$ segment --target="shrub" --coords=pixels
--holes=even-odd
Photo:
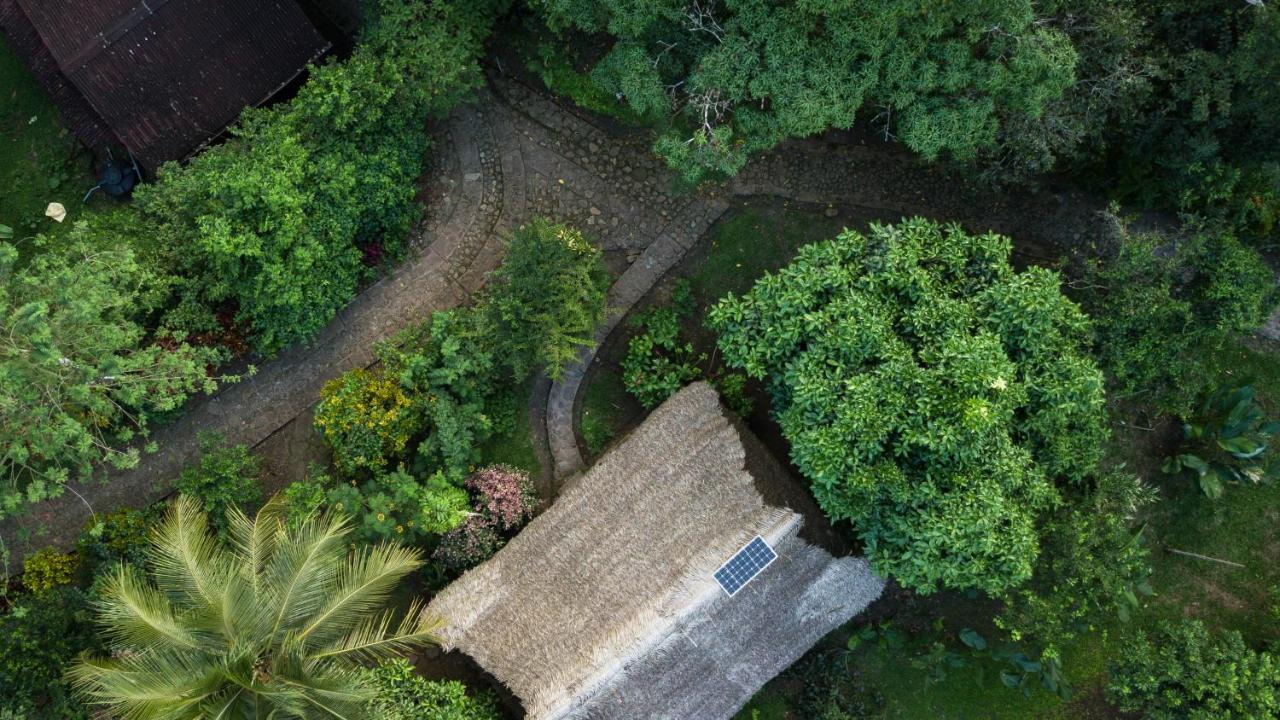
[[[847,231],[834,240],[805,246],[790,265],[759,280],[745,297],[726,296],[710,312],[707,325],[717,332],[726,363],[770,384],[775,415],[791,445],[792,456],[828,517],[852,522],[874,566],[913,590],[927,593],[942,587],[999,593],[1028,579],[1037,559],[1041,517],[1060,499],[1054,480],[1079,481],[1095,470],[1106,437],[1101,374],[1083,351],[1090,330],[1086,316],[1060,293],[1058,275],[1038,267],[1016,273],[1009,265],[1010,241],[995,234],[974,236],[916,218],[894,226],[873,226],[868,235]]]
[[[477,471],[467,478],[465,485],[471,491],[473,512],[463,523],[442,537],[432,558],[449,570],[460,571],[475,566],[493,556],[537,511],[538,501],[534,486],[526,473],[506,466],[490,466]]]
[[[1141,530],[1132,528],[1132,518],[1156,500],[1156,493],[1130,473],[1117,469],[1101,474],[1095,487],[1086,495],[1065,505],[1048,518],[1043,533],[1042,550],[1030,582],[1006,593],[996,622],[1016,643],[1040,646],[1042,660],[1060,660],[1062,648],[1087,628],[1105,624],[1114,617],[1127,622],[1140,605],[1139,596],[1151,596],[1149,553],[1142,543]]]
[[[89,599],[77,589],[62,587],[37,596],[29,596],[7,614],[0,615],[0,716],[9,711],[20,717],[59,718],[88,717],[71,698],[62,678],[65,666],[81,652],[101,650],[101,644],[91,622]]]
[[[71,583],[75,572],[79,566],[79,559],[76,555],[60,553],[53,549],[46,547],[27,557],[24,562],[22,582],[27,589],[36,594],[44,594],[54,589]]]
[[[123,508],[92,520],[78,539],[78,549],[94,572],[105,566],[113,567],[119,563],[129,564],[140,569],[144,566],[150,530],[158,520],[163,505],[158,504],[142,509]]]
[[[506,542],[499,534],[492,523],[478,517],[470,517],[460,525],[442,536],[431,558],[448,571],[459,572],[478,565],[492,557]]]
[[[648,410],[656,407],[685,385],[702,377],[703,371],[699,364],[707,360],[705,355],[696,353],[691,342],[680,342],[679,331],[680,312],[672,306],[658,306],[639,313],[632,322],[643,331],[630,338],[627,353],[622,362],[623,382],[628,391]]]
[[[375,472],[383,470],[391,463],[403,457],[408,441],[421,425],[420,409],[414,407],[409,396],[394,378],[382,373],[358,368],[347,372],[325,384],[321,391],[321,399],[316,409],[314,422],[333,451],[334,463],[341,472],[351,474],[364,470]]]
[[[225,536],[228,529],[226,516],[230,508],[239,508],[261,501],[260,462],[244,445],[226,446],[223,437],[215,433],[200,433],[199,440],[201,454],[196,464],[183,470],[174,486],[178,492],[200,501],[210,514],[210,525],[219,536]]]
[[[364,679],[373,689],[375,696],[368,706],[370,716],[379,720],[498,720],[502,717],[496,697],[490,691],[468,694],[465,686],[457,681],[432,681],[416,675],[412,667],[405,659],[395,659],[364,671]]]
[[[516,231],[501,266],[491,274],[489,287],[481,304],[496,355],[510,371],[513,379],[518,383],[537,370],[544,370],[553,378],[559,378],[566,366],[575,361],[581,349],[594,344],[594,331],[604,318],[608,275],[604,267],[601,252],[574,229],[535,218]]]
[[[467,478],[465,486],[472,494],[474,511],[500,531],[510,531],[522,526],[532,518],[538,507],[538,500],[535,488],[527,473],[512,467],[497,465],[480,469]]]
[[[1162,411],[1187,417],[1193,410],[1196,399],[1210,382],[1213,356],[1231,337],[1254,330],[1265,322],[1276,301],[1275,278],[1258,253],[1241,245],[1233,236],[1203,232],[1177,239],[1153,234],[1123,237],[1113,256],[1094,261],[1086,273],[1086,285],[1092,289],[1080,299],[1095,322],[1097,357],[1119,392],[1148,400]]]
[[[325,505],[329,489],[333,484],[333,480],[318,466],[313,464],[308,467],[307,475],[303,480],[290,483],[284,490],[281,496],[283,507],[282,515],[286,527],[293,529],[300,527],[304,522],[317,514]]]
[[[1280,660],[1265,652],[1259,653],[1246,647],[1239,633],[1234,631],[1223,632],[1215,638],[1200,621],[1182,620],[1179,624],[1162,623],[1153,638],[1139,633],[1129,638],[1111,666],[1107,697],[1125,712],[1137,713],[1146,720],[1221,720],[1236,719],[1265,720],[1280,717]]]
[[[1280,430],[1280,421],[1266,421],[1263,411],[1256,401],[1254,388],[1250,385],[1220,387],[1207,398],[1198,417],[1183,424],[1183,442],[1176,453],[1165,459],[1162,469],[1165,473],[1172,474],[1185,470],[1196,474],[1202,493],[1215,500],[1222,495],[1225,482],[1257,484],[1280,478],[1280,459],[1268,453],[1268,443]]]
[[[68,478],[88,479],[98,461],[120,468],[137,465],[140,450],[129,442],[147,435],[152,417],[179,407],[190,394],[215,389],[205,367],[218,359],[219,353],[186,345],[176,337],[150,337],[138,321],[156,301],[144,288],[158,279],[141,265],[130,250],[115,245],[97,250],[84,240],[84,227],[74,229],[69,247],[36,254],[27,265],[17,267],[18,251],[11,245],[0,242],[0,330],[9,340],[0,351],[0,509],[0,518],[17,513],[25,505],[58,495]]]
[[[229,142],[210,148],[185,165],[168,164],[159,171],[156,184],[140,187],[134,198],[150,233],[167,246],[184,248],[170,259],[185,282],[178,286],[177,308],[166,317],[169,323],[194,332],[215,331],[217,310],[232,307],[236,321],[249,329],[254,349],[267,354],[316,335],[355,293],[359,282],[369,275],[361,248],[376,244],[392,255],[398,254],[417,214],[415,185],[426,159],[428,116],[448,108],[479,83],[478,59],[497,3],[448,4],[443,2],[382,0],[369,7],[370,22],[350,58],[312,68],[309,80],[290,102],[246,111]]]
[[[466,519],[468,507],[466,492],[447,481],[439,471],[420,480],[401,468],[374,477],[358,486],[355,481],[339,484],[328,493],[329,504],[334,510],[353,517],[357,526],[356,536],[364,542],[373,543],[382,540],[394,540],[406,543],[415,543],[455,528]]]

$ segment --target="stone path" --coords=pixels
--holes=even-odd
[[[0,522],[0,538],[12,552],[11,567],[18,568],[26,552],[48,544],[69,549],[94,512],[147,504],[166,495],[180,470],[197,456],[197,432],[218,431],[232,443],[250,444],[265,459],[269,492],[301,476],[307,460],[323,458],[323,447],[312,427],[312,412],[323,384],[346,370],[373,364],[372,345],[432,312],[464,303],[500,261],[504,244],[519,224],[538,214],[576,225],[601,242],[612,270],[632,282],[628,267],[669,251],[667,237],[688,246],[708,222],[694,196],[671,193],[670,177],[642,140],[615,139],[520,85],[497,81],[471,105],[460,108],[435,130],[437,141],[421,196],[429,211],[416,231],[409,259],[363,292],[308,346],[292,349],[261,365],[256,376],[189,403],[181,418],[153,433],[161,450],[145,457],[136,469],[105,473],[106,481],[69,485],[63,497],[34,506],[27,515]],[[680,232],[679,225],[696,221],[697,226]],[[634,287],[636,298],[648,287]]]
[[[689,250],[730,205],[731,196],[772,195],[814,202],[846,204],[965,220],[1014,235],[1070,236],[1089,224],[1094,207],[1065,197],[1041,196],[1021,207],[1017,197],[974,201],[970,194],[939,173],[923,169],[909,155],[844,143],[792,142],[756,159],[730,184],[695,194],[673,192],[673,178],[642,137],[616,137],[518,83],[495,78],[472,105],[460,108],[436,130],[437,142],[422,196],[429,213],[415,233],[410,259],[359,295],[309,347],[293,349],[260,366],[257,376],[190,403],[183,417],[153,434],[161,449],[132,471],[109,473],[106,484],[72,485],[63,497],[36,506],[27,516],[0,522],[0,536],[19,563],[27,550],[46,545],[69,547],[90,517],[89,505],[99,514],[123,506],[140,506],[168,494],[170,481],[196,456],[198,430],[220,431],[230,442],[252,445],[264,459],[272,490],[299,478],[309,459],[322,459],[324,449],[312,427],[312,411],[323,383],[349,369],[371,365],[373,344],[432,312],[466,302],[501,258],[504,243],[521,223],[538,214],[575,225],[600,242],[610,269],[618,278],[609,293],[610,313],[596,340],[603,341],[627,312]],[[575,404],[594,351],[586,351],[558,382],[539,384],[547,393],[533,404],[545,407],[545,435],[557,476],[564,477],[584,465],[574,431]]]

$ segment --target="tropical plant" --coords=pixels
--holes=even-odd
[[[503,262],[490,276],[486,296],[481,305],[497,356],[518,383],[537,370],[544,370],[553,378],[559,378],[567,366],[577,358],[579,351],[594,344],[594,332],[605,316],[605,298],[609,280],[600,252],[575,229],[535,217],[517,230],[507,249]]]
[[[67,664],[83,651],[101,652],[102,644],[93,626],[90,598],[74,587],[60,587],[45,593],[21,597],[7,613],[0,613],[0,718],[9,713],[17,720],[35,719],[64,720],[88,718],[88,713],[73,699],[63,676]]]
[[[1059,502],[1058,481],[1079,482],[1095,470],[1106,436],[1102,375],[1084,351],[1090,326],[1080,309],[1061,295],[1059,276],[1039,267],[1016,273],[1009,265],[1010,240],[996,235],[968,235],[959,228],[913,218],[894,226],[873,225],[867,235],[847,230],[836,239],[803,247],[790,265],[759,280],[746,296],[726,296],[709,312],[708,326],[717,332],[726,363],[768,383],[775,416],[791,445],[791,456],[830,519],[851,521],[873,565],[910,589],[927,593],[942,587],[1000,593],[1030,578],[1039,552],[1042,517]]]
[[[313,421],[332,450],[334,463],[341,472],[351,475],[362,470],[380,471],[405,454],[407,443],[421,425],[421,409],[413,407],[411,399],[395,378],[377,370],[371,371],[356,367],[323,385]]]
[[[429,680],[416,674],[410,664],[402,659],[395,659],[366,670],[366,678],[376,694],[369,707],[371,716],[379,720],[500,720],[502,716],[495,695],[490,691],[469,694],[462,682]]]
[[[200,502],[208,514],[210,525],[221,538],[228,532],[227,511],[234,507],[241,508],[261,500],[261,468],[259,460],[243,445],[227,446],[224,437],[216,433],[202,432],[198,434],[200,456],[195,464],[184,469],[174,485],[175,490]]]
[[[630,338],[627,354],[621,363],[624,387],[646,408],[652,410],[685,385],[700,378],[703,373],[700,363],[706,362],[706,356],[695,351],[692,342],[681,342],[679,331],[680,311],[675,307],[663,304],[637,314],[632,320],[633,325],[643,330]]]
[[[79,557],[73,554],[60,553],[52,548],[46,547],[30,555],[24,560],[22,581],[24,586],[33,593],[38,594],[46,593],[58,587],[70,584],[80,564]]]
[[[179,496],[153,538],[148,576],[122,563],[102,590],[98,616],[113,649],[111,658],[83,657],[67,673],[77,693],[86,701],[129,718],[281,717],[374,718],[368,707],[374,693],[364,679],[363,666],[432,641],[432,623],[422,615],[420,602],[413,602],[400,619],[380,610],[400,581],[421,564],[416,551],[393,544],[348,549],[349,523],[339,515],[316,516],[292,530],[282,523],[282,504],[273,497],[252,520],[234,507],[228,511],[229,543],[225,546],[212,535],[207,517],[194,500]]]
[[[1227,483],[1256,484],[1280,478],[1280,458],[1268,454],[1268,444],[1273,436],[1280,432],[1280,421],[1267,421],[1251,384],[1220,386],[1206,398],[1199,416],[1183,425],[1183,440],[1176,453],[1166,458],[1162,467],[1163,473],[1174,474],[1185,471],[1196,474],[1201,491],[1212,500],[1221,497]]]
[[[36,254],[27,265],[17,267],[18,250],[0,242],[0,371],[0,518],[14,514],[24,505],[59,495],[68,479],[87,479],[98,461],[119,468],[138,464],[139,447],[128,443],[147,434],[153,416],[176,409],[193,392],[212,392],[216,383],[206,368],[221,356],[216,351],[187,345],[176,337],[150,337],[136,319],[154,307],[155,297],[145,288],[157,279],[139,264],[131,251],[123,247],[95,248],[83,240],[84,227],[72,231],[70,246]]]
[[[593,53],[589,77],[606,94],[625,100],[634,115],[658,126],[655,150],[689,181],[734,174],[750,153],[769,148],[785,138],[812,135],[832,127],[850,128],[858,117],[876,115],[877,128],[930,159],[946,154],[966,158],[994,143],[1005,116],[1038,116],[1046,104],[1073,84],[1076,55],[1065,33],[1046,22],[1035,3],[952,2],[923,11],[911,2],[849,3],[829,2],[777,3],[760,0],[619,3],[600,0],[539,0],[532,4],[553,30],[613,36],[606,54]]]
[[[133,565],[140,570],[145,568],[146,550],[149,545],[148,537],[151,527],[159,521],[164,510],[161,503],[141,509],[123,508],[105,515],[93,517],[79,538],[77,544],[80,553],[93,572],[106,567],[113,568],[121,562]]]
[[[1176,624],[1163,622],[1152,637],[1138,632],[1128,638],[1110,666],[1110,680],[1106,686],[1107,697],[1123,711],[1148,720],[1274,720],[1280,716],[1280,659],[1266,652],[1257,652],[1247,647],[1238,632],[1226,631],[1214,637],[1202,622],[1185,619]]]
[[[363,483],[339,483],[328,492],[328,501],[336,511],[350,514],[358,523],[357,538],[364,542],[392,540],[408,543],[418,542],[453,529],[466,519],[468,512],[468,497],[465,491],[447,480],[440,470],[419,480],[402,468],[378,474]]]
[[[467,478],[465,486],[471,493],[473,510],[462,524],[442,536],[432,558],[449,570],[460,571],[476,565],[492,556],[536,513],[539,504],[535,489],[527,473],[507,466],[496,465],[480,469]]]
[[[1090,262],[1083,284],[1088,290],[1079,297],[1095,325],[1097,358],[1118,391],[1124,395],[1144,399],[1162,411],[1185,416],[1193,411],[1196,399],[1211,381],[1213,356],[1233,337],[1250,332],[1265,323],[1277,299],[1274,276],[1260,255],[1227,233],[1199,230],[1179,239],[1158,234],[1130,235],[1122,230],[1117,249]]]

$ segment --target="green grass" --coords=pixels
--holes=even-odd
[[[634,402],[629,397],[618,372],[610,366],[602,365],[593,375],[584,392],[579,431],[590,455],[598,456],[608,444],[624,430],[632,416],[629,406]]]
[[[83,217],[87,210],[80,198],[94,183],[89,166],[89,156],[61,124],[56,108],[48,96],[27,71],[5,41],[0,36],[0,223],[13,227],[16,239],[41,233],[56,236],[70,228],[74,221]],[[69,213],[61,225],[43,216],[49,202],[61,202]]]
[[[528,401],[532,391],[531,381],[514,392],[515,400],[513,413],[514,419],[509,429],[492,437],[481,446],[479,454],[484,465],[499,464],[508,465],[525,471],[536,478],[541,472],[538,456],[534,448],[532,431],[530,425]]]

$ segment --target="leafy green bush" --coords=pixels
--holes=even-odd
[[[357,368],[341,375],[325,384],[321,391],[320,401],[315,412],[314,422],[333,451],[334,463],[342,473],[351,474],[364,470],[376,472],[384,470],[388,464],[403,457],[408,442],[420,425],[420,409],[412,407],[411,399],[396,380],[382,372]]]
[[[370,716],[379,720],[499,720],[502,716],[496,697],[491,691],[469,694],[466,687],[458,681],[432,681],[415,674],[413,668],[405,659],[395,659],[364,671],[364,681],[374,689],[375,697],[368,707]]]
[[[52,548],[46,547],[28,556],[24,561],[22,581],[25,588],[36,594],[44,594],[56,588],[72,583],[74,574],[79,566],[79,557],[75,555],[60,553]]]
[[[696,353],[693,344],[682,336],[679,323],[693,312],[693,299],[689,285],[682,280],[675,287],[669,304],[658,305],[636,312],[630,322],[641,331],[630,339],[627,353],[621,364],[624,386],[647,410],[657,407],[682,387],[705,376],[703,365],[707,360],[706,353]],[[753,402],[746,392],[746,377],[737,373],[712,372],[709,381],[718,389],[726,405],[743,417],[751,414]]]
[[[1003,594],[1003,607],[995,622],[1017,643],[1038,645],[1042,659],[1060,660],[1062,648],[1087,629],[1106,623],[1114,617],[1126,622],[1140,606],[1139,596],[1151,596],[1149,552],[1141,543],[1141,528],[1131,528],[1131,519],[1156,500],[1156,493],[1128,472],[1118,469],[1101,474],[1095,487],[1082,498],[1067,503],[1048,518],[1043,533],[1041,553],[1030,582]]]
[[[942,587],[1000,593],[1030,578],[1039,550],[1041,517],[1060,500],[1055,480],[1080,481],[1095,470],[1106,438],[1102,376],[1084,351],[1090,327],[1086,316],[1061,294],[1057,274],[1036,267],[1017,273],[1009,266],[1010,240],[993,234],[970,237],[959,228],[913,218],[894,226],[873,225],[868,235],[847,231],[834,240],[803,247],[790,265],[759,280],[745,297],[726,296],[709,312],[708,326],[717,332],[726,363],[769,383],[775,415],[791,445],[792,459],[807,479],[827,516],[852,522],[874,567],[912,589],[927,593]]]
[[[304,522],[317,514],[325,506],[329,488],[333,485],[332,479],[324,472],[323,468],[313,463],[309,465],[306,477],[302,480],[290,483],[281,494],[283,509],[282,515],[286,527],[293,529],[300,527]]]
[[[579,230],[535,218],[518,229],[508,248],[502,264],[489,276],[489,285],[480,306],[498,358],[509,369],[515,381],[522,381],[537,370],[544,370],[553,378],[559,378],[565,367],[576,359],[581,349],[594,344],[594,333],[605,315],[605,297],[609,282],[600,250],[585,240]]]
[[[1121,393],[1142,397],[1166,412],[1186,416],[1191,413],[1196,399],[1211,381],[1210,360],[1230,337],[1252,331],[1265,322],[1277,299],[1274,276],[1260,256],[1229,235],[1201,232],[1181,239],[1152,234],[1123,237],[1114,255],[1093,261],[1085,276],[1090,291],[1080,297],[1095,325],[1097,355],[1102,366]]]
[[[810,136],[832,127],[850,128],[860,113],[880,115],[879,122],[912,149],[931,159],[946,154],[966,158],[992,143],[1005,116],[1038,117],[1045,105],[1072,85],[1076,55],[1065,33],[1042,22],[1032,3],[951,2],[922,13],[917,5],[902,1],[857,5],[834,3],[777,3],[764,0],[744,0],[730,4],[620,3],[597,0],[539,0],[532,4],[552,29],[611,36],[612,44],[588,72],[599,89],[625,100],[635,114],[655,124],[660,134],[653,148],[689,181],[733,174],[742,167],[748,154],[773,146],[785,138]]]
[[[477,64],[496,3],[479,2],[462,5],[426,0],[411,2],[379,0],[368,9],[372,20],[350,58],[316,67],[292,101],[265,109],[249,109],[232,132],[231,141],[207,150],[185,165],[166,164],[154,185],[140,187],[134,196],[144,226],[138,232],[154,235],[163,246],[183,249],[166,257],[184,281],[177,287],[177,305],[166,322],[191,332],[217,331],[216,312],[231,307],[236,321],[249,329],[255,350],[270,354],[292,343],[313,338],[354,295],[359,282],[370,275],[365,258],[398,255],[418,211],[414,203],[416,184],[426,158],[428,116],[450,108],[480,81]]]
[[[243,445],[227,446],[223,437],[215,433],[200,433],[199,440],[201,454],[195,465],[183,469],[174,487],[178,492],[198,500],[210,515],[210,525],[219,536],[225,536],[228,529],[227,512],[232,508],[241,508],[261,501],[260,461]]]
[[[1268,443],[1280,430],[1280,421],[1266,421],[1262,408],[1258,405],[1253,387],[1247,384],[1239,386],[1223,386],[1212,392],[1206,400],[1198,417],[1183,425],[1183,442],[1176,453],[1166,458],[1162,470],[1170,475],[1185,470],[1196,474],[1202,491],[1210,499],[1221,497],[1226,482],[1257,484],[1280,478],[1280,459],[1268,453]]]
[[[1145,720],[1221,720],[1236,719],[1265,720],[1280,717],[1280,660],[1268,653],[1260,653],[1246,647],[1238,631],[1226,631],[1214,638],[1200,621],[1184,620],[1177,624],[1163,623],[1153,637],[1137,634],[1130,638],[1111,664],[1106,696],[1123,711],[1137,714]]]
[[[94,572],[104,567],[114,568],[118,563],[125,563],[141,569],[145,563],[149,532],[159,519],[163,505],[158,504],[142,509],[123,508],[92,520],[78,539],[78,549]]]
[[[9,711],[19,717],[60,718],[87,718],[89,713],[69,697],[68,689],[62,678],[65,666],[82,651],[100,651],[101,645],[91,621],[89,599],[77,589],[62,587],[40,595],[26,597],[6,614],[0,614],[0,716]]]
[[[468,496],[464,490],[447,481],[440,471],[420,479],[401,469],[379,474],[358,485],[353,481],[336,485],[327,495],[332,509],[355,518],[357,538],[367,543],[390,539],[412,544],[448,531],[462,523],[468,513]]]
[[[132,467],[139,461],[139,448],[127,446],[130,441],[147,435],[152,416],[178,408],[191,393],[213,391],[215,383],[205,369],[221,355],[207,348],[194,348],[171,336],[150,336],[136,319],[154,307],[155,297],[144,289],[157,279],[124,247],[96,249],[83,240],[84,227],[77,227],[68,246],[35,255],[27,265],[17,267],[18,251],[11,245],[0,242],[0,330],[9,340],[0,351],[0,510],[0,519],[16,513],[25,505],[58,495],[69,478],[87,479],[98,461],[117,467]]]
[[[679,314],[676,308],[669,306],[658,306],[637,314],[632,324],[644,330],[630,338],[627,353],[622,362],[623,382],[630,393],[648,410],[656,407],[681,388],[703,375],[700,364],[706,360],[705,354],[697,354],[690,342],[679,342]]]

